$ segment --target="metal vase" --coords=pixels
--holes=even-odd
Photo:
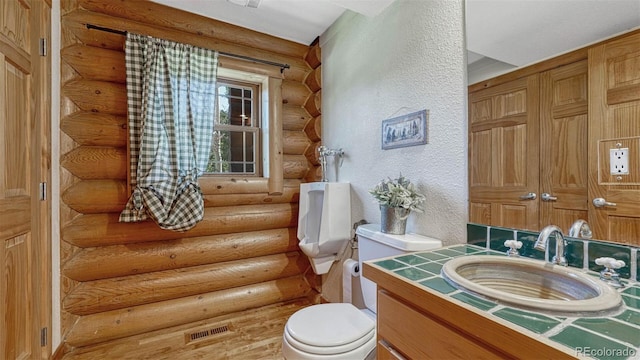
[[[409,209],[398,207],[389,207],[380,205],[381,215],[381,232],[391,234],[401,235],[405,234],[406,228],[406,221],[410,213]]]

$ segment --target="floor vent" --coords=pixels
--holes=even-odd
[[[187,344],[188,343],[195,342],[217,336],[218,335],[224,334],[230,331],[230,327],[228,325],[218,326],[218,327],[202,329],[192,332],[185,334]]]

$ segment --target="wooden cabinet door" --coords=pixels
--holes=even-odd
[[[539,79],[537,74],[469,94],[469,194],[470,198],[469,211],[470,222],[522,229],[538,230],[538,199],[522,199],[527,193],[535,193],[538,197],[539,178]]]
[[[589,173],[590,223],[596,239],[605,239],[617,242],[640,245],[640,32],[617,39],[592,47],[589,52]],[[627,149],[629,157],[629,175],[612,175],[610,169],[610,149]],[[611,206],[597,207],[591,202],[597,198],[601,198],[612,204]]]
[[[39,23],[46,32],[50,27],[50,9],[40,0],[28,2],[16,0],[2,0],[0,4],[0,322],[0,359],[30,359],[47,358],[50,353],[47,343],[50,335],[40,333],[42,328],[49,327],[51,310],[49,211],[47,203],[40,200],[39,183],[47,180],[49,159],[45,156],[48,152],[50,82],[48,78],[50,65],[45,58],[38,55]]]
[[[378,294],[378,310],[377,314],[378,334],[378,339],[382,339],[392,347],[411,359],[468,359],[472,358],[477,360],[488,359],[505,359],[505,354],[497,350],[441,320],[433,318],[382,290]],[[393,351],[383,350],[381,358],[394,359],[394,357],[387,357],[388,353],[393,354]],[[395,359],[401,359],[401,355],[395,355]],[[454,318],[453,314],[447,314]],[[384,347],[378,345],[379,349]]]
[[[540,208],[540,228],[553,223],[567,232],[573,222],[579,219],[588,220],[588,142],[588,70],[587,59],[573,64],[567,65],[542,73],[540,81]],[[544,193],[550,194],[545,201]]]

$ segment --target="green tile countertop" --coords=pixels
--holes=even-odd
[[[515,329],[525,329],[551,341],[561,344],[575,351],[576,358],[614,359],[640,359],[640,283],[623,280],[626,286],[620,290],[626,308],[621,314],[610,317],[565,317],[521,309],[502,304],[471,294],[452,286],[440,276],[440,272],[444,263],[453,258],[468,255],[503,255],[505,253],[486,249],[475,245],[464,244],[450,246],[430,251],[405,254],[376,261],[367,262],[381,268],[385,271],[401,277],[419,286],[424,287],[426,291],[434,291],[466,306],[476,308],[490,318],[494,316],[513,324]],[[595,272],[587,271],[587,273],[597,276]]]

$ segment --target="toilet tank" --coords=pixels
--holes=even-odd
[[[409,233],[402,235],[387,234],[380,231],[382,225],[378,224],[366,224],[358,227],[356,231],[358,238],[358,253],[360,270],[362,267],[362,262],[369,260],[381,258],[407,253],[430,250],[442,247],[442,241],[437,239],[432,238],[417,234]],[[361,276],[361,285],[364,302],[367,308],[376,314],[376,284],[365,277]]]

